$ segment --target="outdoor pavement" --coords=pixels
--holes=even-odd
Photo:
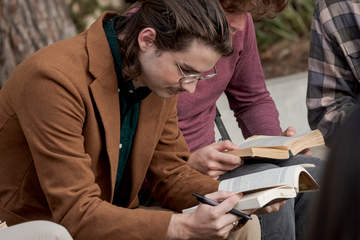
[[[289,126],[293,126],[296,130],[298,134],[306,133],[311,130],[308,124],[307,117],[307,110],[305,105],[307,84],[307,72],[266,80],[267,87],[278,109],[281,128],[284,130]],[[230,110],[226,96],[223,94],[217,102],[217,105],[221,113],[224,124],[232,140],[236,144],[241,143],[244,139],[231,110]],[[327,147],[318,147],[312,149],[313,156],[325,159],[328,152]],[[216,128],[216,139],[220,139],[220,136]]]

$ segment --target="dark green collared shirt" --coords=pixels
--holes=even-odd
[[[127,163],[131,152],[133,141],[135,135],[138,122],[140,106],[140,102],[149,95],[151,91],[147,88],[142,87],[135,89],[131,81],[125,81],[122,75],[122,57],[119,50],[117,35],[115,29],[115,23],[119,16],[104,22],[104,28],[109,45],[114,59],[115,68],[116,74],[117,72],[120,107],[121,126],[119,158],[113,203],[117,205],[121,204],[119,197],[119,188],[124,172]]]

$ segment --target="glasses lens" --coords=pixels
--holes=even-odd
[[[200,80],[201,78],[201,76],[190,76],[188,77],[183,77],[180,81],[180,82],[182,85],[187,84],[191,84],[196,82]]]

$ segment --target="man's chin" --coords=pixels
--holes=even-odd
[[[165,92],[154,91],[154,93],[158,96],[162,98],[170,98],[176,95],[174,94],[172,94]]]
[[[162,91],[155,91],[153,90],[154,93],[158,96],[164,98],[170,98],[177,95],[178,94],[183,92],[186,91],[178,88],[168,88]]]

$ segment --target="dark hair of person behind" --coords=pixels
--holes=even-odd
[[[233,13],[250,12],[254,18],[254,19],[258,20],[264,17],[271,17],[276,13],[282,11],[286,6],[288,2],[288,0],[219,0],[223,8],[226,12]]]
[[[360,239],[359,217],[360,215],[360,126],[360,108],[357,108],[349,118],[338,130],[336,134],[336,143],[330,153],[324,174],[321,184],[320,197],[316,203],[311,214],[313,217],[313,222],[310,221],[310,230],[308,240],[316,240],[320,239],[333,240],[345,240]]]
[[[154,28],[157,35],[154,43],[161,55],[161,51],[169,51],[173,52],[185,50],[194,39],[198,40],[212,48],[220,54],[224,56],[230,55],[233,51],[231,41],[231,36],[227,21],[220,5],[217,0],[146,0],[140,2],[140,7],[132,13],[127,15],[127,17],[117,22],[116,28],[117,32],[121,35],[120,44],[121,51],[123,55],[125,65],[124,70],[125,77],[135,78],[141,74],[140,64],[137,57],[139,50],[137,38],[142,29],[149,27]]]

